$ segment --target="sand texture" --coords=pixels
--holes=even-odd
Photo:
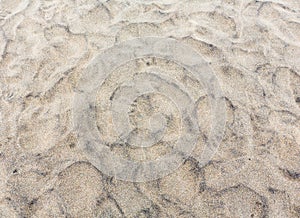
[[[285,218],[300,217],[300,0],[67,0],[0,0],[0,218],[23,218],[72,217],[76,218],[103,217],[200,217],[256,217]]]

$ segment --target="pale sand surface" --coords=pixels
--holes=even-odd
[[[0,218],[21,217],[204,217],[300,217],[300,0],[186,0],[89,0],[0,0]],[[191,96],[199,97],[197,115],[201,128],[201,134],[192,155],[179,168],[169,175],[154,181],[139,183],[118,180],[101,172],[78,146],[78,136],[73,124],[73,108],[75,91],[86,68],[96,56],[108,48],[131,39],[150,36],[175,39],[193,48],[203,57],[215,74],[223,91],[226,107],[226,117],[225,134],[217,152],[205,166],[199,166],[197,159],[205,145],[210,126],[209,114],[210,110],[202,87],[195,78],[186,76],[187,70],[172,62],[155,58],[138,59],[124,64],[111,73],[96,96],[96,122],[99,129],[99,134],[115,154],[132,160],[141,161],[156,158],[169,152],[172,148],[173,139],[179,134],[180,115],[176,107],[163,95],[140,96],[133,104],[129,115],[131,123],[142,129],[143,118],[158,113],[168,116],[168,126],[161,142],[143,152],[129,147],[115,145],[116,133],[110,126],[112,119],[107,107],[112,92],[123,81],[130,79],[132,74],[138,71],[154,70],[168,72],[191,91]],[[161,124],[154,119],[152,125],[158,129]]]

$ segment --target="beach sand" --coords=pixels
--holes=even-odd
[[[0,218],[23,217],[212,217],[300,217],[300,2],[296,0],[246,0],[242,1],[232,0],[148,0],[77,0],[71,1],[49,0],[0,0],[0,210]],[[140,150],[127,144],[117,143],[119,130],[113,127],[114,115],[110,109],[112,94],[126,80],[129,88],[139,72],[154,72],[167,75],[181,86],[171,86],[177,90],[189,90],[190,95],[197,103],[195,110],[200,129],[199,137],[192,153],[184,162],[169,174],[153,181],[139,182],[123,181],[104,172],[87,154],[80,145],[81,137],[74,123],[74,104],[79,104],[76,100],[76,93],[80,93],[79,82],[88,75],[91,64],[98,55],[119,44],[133,39],[147,37],[171,38],[195,50],[202,58],[214,74],[222,91],[222,99],[225,104],[226,120],[223,137],[213,156],[203,166],[198,163],[209,136],[212,119],[220,119],[210,116],[211,109],[208,97],[201,83],[183,65],[156,57],[141,58],[122,63],[108,75],[95,96],[95,107],[90,107],[95,114],[95,122],[99,130],[98,134],[108,148],[118,156],[135,161],[144,161],[156,159],[170,152],[180,133],[181,117],[180,106],[169,99],[170,94],[142,94],[130,105],[129,121],[136,128],[128,140],[128,144],[151,143],[156,140],[155,146]],[[167,86],[172,83],[164,83],[161,78],[154,81]],[[151,126],[152,135],[145,130],[147,125]],[[117,96],[126,93],[125,87]]]

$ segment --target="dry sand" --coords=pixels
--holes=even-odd
[[[218,217],[300,217],[300,4],[299,0],[152,0],[0,0],[0,203],[0,218],[21,217]],[[99,136],[113,152],[121,157],[137,161],[144,161],[157,158],[168,153],[180,132],[180,110],[166,96],[157,94],[140,96],[131,106],[129,121],[142,136],[142,140],[154,140],[144,130],[147,125],[144,120],[149,120],[154,132],[163,125],[167,126],[163,135],[157,134],[161,140],[152,147],[141,150],[116,142],[118,131],[111,126],[114,118],[109,108],[111,93],[125,81],[131,81],[135,72],[162,71],[190,90],[192,98],[197,100],[196,115],[199,120],[201,133],[191,156],[177,169],[168,175],[153,181],[138,183],[119,180],[102,172],[80,146],[80,135],[74,125],[74,98],[81,80],[94,59],[109,48],[132,39],[150,37],[171,38],[191,47],[201,55],[216,77],[223,92],[223,99],[226,105],[226,122],[224,135],[217,151],[207,164],[199,165],[199,158],[207,142],[211,121],[208,99],[200,83],[183,67],[171,61],[154,58],[142,58],[122,64],[108,76],[95,97],[95,120],[99,130]],[[138,145],[141,139],[134,135],[128,141]],[[160,124],[162,113],[167,119]]]

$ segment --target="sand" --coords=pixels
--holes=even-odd
[[[0,0],[0,218],[18,217],[223,217],[300,217],[300,2],[296,0],[245,1],[229,0],[220,1],[204,0],[98,0],[85,1],[33,0]]]

